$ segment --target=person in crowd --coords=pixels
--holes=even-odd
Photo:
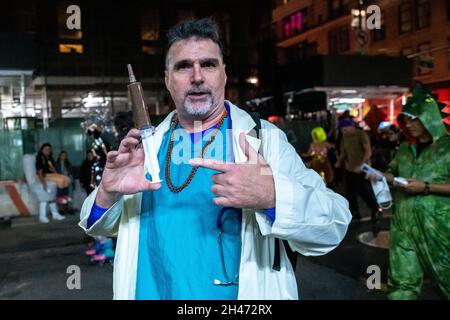
[[[151,183],[144,175],[144,152],[140,140],[140,131],[132,128],[117,150],[109,152],[101,183],[86,200],[82,208],[80,226],[90,235],[118,235],[114,272],[114,298],[119,299],[298,299],[298,290],[293,269],[285,250],[291,250],[308,255],[322,255],[335,248],[344,237],[351,218],[346,199],[326,187],[320,176],[312,170],[306,168],[283,132],[267,121],[261,121],[261,134],[255,138],[253,128],[257,125],[249,114],[225,99],[226,74],[222,48],[216,23],[207,18],[182,22],[169,30],[166,60],[165,81],[176,107],[156,129],[154,142],[158,150],[158,160],[163,180]]]
[[[309,156],[313,158],[308,162],[307,166],[317,172],[323,179],[327,186],[329,186],[333,183],[334,179],[334,171],[328,158],[328,153],[330,149],[335,148],[332,144],[327,141],[327,135],[325,131],[322,127],[317,127],[312,130],[311,134],[312,138],[312,142],[307,153],[308,157]]]
[[[371,146],[370,141],[367,135],[363,130],[356,128],[355,122],[350,118],[343,118],[339,123],[339,128],[342,134],[340,150],[337,167],[341,166],[345,166],[345,183],[344,190],[345,196],[349,202],[351,211],[353,218],[357,221],[361,219],[357,197],[360,196],[367,205],[371,211],[371,216],[373,222],[378,221],[381,217],[378,204],[372,189],[370,182],[365,179],[365,175],[360,168],[365,163],[370,165],[371,153]]]
[[[382,171],[386,171],[389,164],[392,160],[395,154],[398,149],[399,143],[399,137],[396,126],[392,124],[387,123],[385,124],[381,123],[377,131],[377,135],[374,144],[374,151],[372,157],[373,162],[373,167],[377,169]]]
[[[79,179],[82,187],[86,192],[87,196],[88,195],[94,190],[93,185],[93,172],[94,168],[93,168],[95,160],[94,155],[92,151],[88,151],[86,154],[86,158],[83,161],[80,167],[79,175]]]
[[[71,182],[67,188],[60,191],[60,195],[64,198],[65,202],[62,204],[62,212],[70,214],[74,214],[76,210],[72,206],[73,199],[73,195],[75,187],[74,169],[69,159],[66,151],[62,150],[59,154],[56,161],[56,167],[57,173],[62,174],[69,177]]]
[[[402,108],[402,112],[398,116],[398,123],[407,140],[401,144],[398,151],[384,175],[389,183],[393,183],[396,187],[394,195],[394,212],[391,220],[389,258],[388,287],[390,299],[416,299],[420,294],[425,273],[433,278],[446,298],[450,300],[450,141],[450,137],[443,123],[436,97],[424,89],[417,87]],[[403,184],[397,182],[394,177],[400,177],[406,179],[407,183]],[[376,179],[373,175],[368,177]]]
[[[66,198],[68,202],[72,201],[72,198],[74,186],[74,170],[72,165],[68,157],[68,155],[66,151],[62,150],[59,154],[56,161],[56,169],[57,173],[64,175],[69,177],[71,182],[67,191],[63,191],[66,193],[67,192]]]
[[[62,191],[67,189],[70,184],[70,178],[65,175],[57,173],[56,164],[52,156],[52,146],[48,143],[44,143],[40,148],[36,156],[36,160],[35,165],[36,169],[36,173],[40,182],[41,182],[45,191],[49,190],[48,189],[47,181],[52,181],[56,183],[57,187],[57,199],[56,199],[58,203],[66,203],[67,201],[63,196]],[[40,214],[40,218],[41,222],[48,222],[48,218],[46,216],[46,211],[41,209]],[[55,209],[52,212],[53,219],[58,220],[64,219],[64,216],[60,215]]]

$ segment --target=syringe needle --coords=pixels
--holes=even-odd
[[[128,71],[129,75],[130,83],[136,82],[136,79],[134,74],[133,71],[131,64],[127,64]]]

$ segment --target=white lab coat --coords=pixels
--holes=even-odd
[[[322,255],[334,249],[341,241],[346,233],[351,217],[347,201],[341,196],[326,188],[320,176],[312,170],[306,168],[295,150],[288,142],[284,133],[269,122],[262,121],[262,153],[273,171],[276,195],[276,218],[273,226],[263,212],[244,209],[242,217],[242,227],[241,236],[242,240],[239,279],[238,299],[298,299],[298,292],[294,271],[290,264],[281,241],[280,242],[280,271],[272,270],[274,257],[275,237],[288,240],[292,249],[304,255]],[[88,218],[96,196],[96,189],[84,202],[80,215],[81,220],[79,224],[89,235],[118,236],[114,266],[114,299],[134,299],[135,295],[140,223],[140,211],[142,193],[122,196],[90,229],[86,229]],[[247,133],[247,140],[256,151],[260,148],[261,140],[248,134],[255,127],[255,123],[248,113],[229,103],[233,128],[233,150],[235,150],[235,162],[245,162],[246,158],[239,145],[239,133]],[[164,134],[169,129],[173,111],[156,129],[156,143],[158,150]]]

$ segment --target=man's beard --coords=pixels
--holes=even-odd
[[[208,114],[212,108],[214,103],[214,100],[212,95],[210,91],[208,90],[195,89],[188,91],[188,92],[183,102],[183,107],[185,111],[188,115],[195,116],[203,116]],[[201,92],[206,92],[207,96],[205,100],[205,101],[192,103],[188,98],[189,94],[193,92]]]

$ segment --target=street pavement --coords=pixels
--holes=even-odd
[[[0,299],[60,299],[64,300],[81,299],[98,300],[112,299],[112,266],[106,263],[103,267],[96,265],[91,265],[88,258],[84,253],[92,239],[84,234],[81,228],[77,226],[78,216],[68,216],[65,220],[52,222],[45,225],[39,223],[36,217],[14,219],[11,228],[0,230]],[[67,274],[69,266],[78,266],[80,270],[80,289],[69,289],[67,285],[68,279],[73,273],[71,268]],[[78,284],[69,278],[69,284]]]
[[[88,243],[93,241],[77,226],[78,216],[73,214],[62,221],[57,221],[44,225],[39,223],[36,217],[14,219],[10,228],[0,229],[0,299],[57,299],[70,300],[74,299],[105,300],[112,299],[112,265],[106,263],[104,266],[92,265],[85,253]],[[308,300],[319,299],[361,299],[365,300],[386,299],[386,283],[388,259],[388,250],[369,246],[358,241],[358,234],[389,229],[389,212],[378,226],[374,230],[374,224],[369,221],[351,223],[347,235],[339,247],[325,256],[317,257],[309,257],[299,256],[296,272],[300,298]],[[378,266],[381,273],[380,290],[367,288],[366,279],[372,274],[367,272],[367,268],[372,265]],[[81,288],[69,289],[67,283],[72,273],[68,273],[69,266],[79,266],[81,274],[80,283]],[[420,299],[442,299],[441,295],[429,280],[425,280],[423,291]]]

